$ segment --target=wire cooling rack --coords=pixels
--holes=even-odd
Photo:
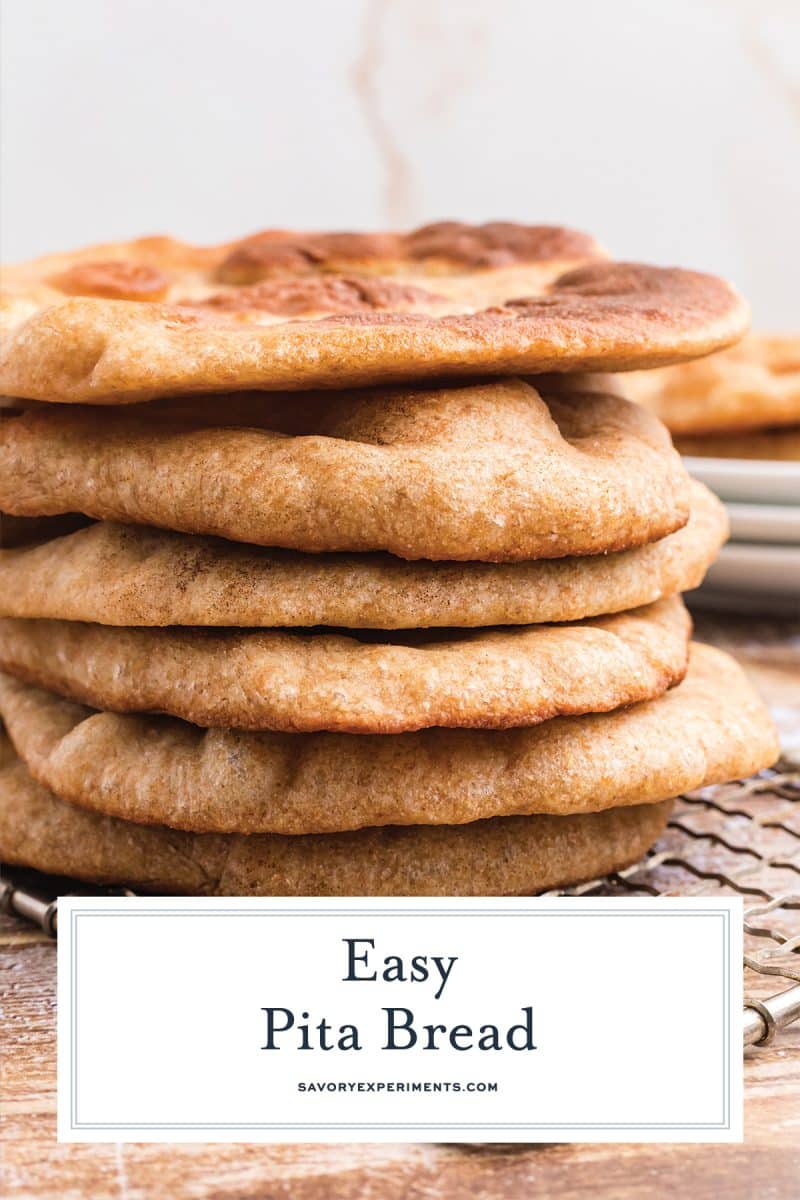
[[[783,759],[775,767],[746,780],[703,789],[679,797],[665,835],[644,860],[627,869],[575,886],[546,893],[552,895],[741,895],[744,899],[745,1045],[765,1045],[800,1017],[800,763]],[[776,981],[782,980],[791,986],[776,992]]]
[[[782,760],[776,767],[744,781],[707,788],[679,797],[666,833],[644,860],[622,871],[569,888],[550,891],[548,895],[610,895],[633,894],[656,896],[734,894],[744,897],[745,1045],[766,1045],[800,1017],[800,763]],[[79,890],[74,881],[56,879],[32,872],[3,869],[0,879],[0,907],[38,924],[53,938],[57,933],[56,896]],[[779,981],[790,986],[778,989]]]

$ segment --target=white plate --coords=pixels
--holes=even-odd
[[[731,524],[731,536],[734,540],[744,542],[777,543],[800,546],[800,505],[776,505],[727,502],[726,508]]]
[[[725,500],[775,504],[800,505],[800,462],[710,458],[686,456],[684,460],[685,466],[691,475],[705,484]]]
[[[703,586],[703,591],[719,593],[743,593],[748,595],[780,598],[796,605],[796,613],[800,618],[800,546],[787,546],[731,542],[724,546],[718,559],[708,571]]]

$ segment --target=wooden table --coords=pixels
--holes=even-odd
[[[62,1200],[150,1200],[154,1197],[279,1200],[468,1200],[524,1200],[556,1197],[560,1200],[660,1200],[671,1195],[699,1200],[793,1200],[800,1196],[800,1025],[783,1033],[771,1047],[746,1053],[746,1140],[743,1146],[550,1145],[509,1150],[410,1144],[380,1146],[132,1145],[59,1146],[55,1139],[55,952],[53,943],[33,928],[8,917],[0,919],[0,994],[3,1003],[2,1104],[3,1194],[15,1200],[50,1197]],[[731,649],[749,670],[774,708],[785,737],[800,742],[800,623],[697,617],[698,636]],[[781,987],[767,981],[761,990],[766,994]]]

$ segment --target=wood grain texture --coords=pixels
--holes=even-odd
[[[795,1200],[800,1173],[800,1025],[784,1032],[770,1047],[746,1052],[746,1140],[743,1146],[551,1145],[510,1149],[409,1144],[389,1145],[135,1145],[59,1146],[55,1139],[55,944],[15,918],[0,918],[0,1001],[3,1007],[0,1125],[5,1195],[13,1200],[144,1200],[163,1196],[175,1200],[438,1200],[527,1200],[531,1197],[578,1200],[612,1197],[619,1200],[661,1200],[670,1193],[698,1200]],[[800,739],[800,624],[698,617],[698,635],[735,652],[773,706],[787,741]],[[751,994],[767,995],[781,988],[780,982],[759,979],[747,984]]]

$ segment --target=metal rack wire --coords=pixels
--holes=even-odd
[[[679,797],[665,835],[644,860],[624,870],[576,886],[547,893],[554,895],[605,895],[634,894],[655,896],[733,894],[744,896],[745,1045],[767,1045],[783,1029],[800,1019],[800,764],[783,759],[776,767],[746,780],[702,789]],[[773,992],[776,977],[794,985],[780,992]]]
[[[800,763],[782,760],[775,768],[743,781],[708,788],[679,797],[665,835],[645,859],[627,869],[569,888],[550,891],[550,895],[608,895],[637,894],[650,896],[736,894],[744,896],[745,1045],[766,1045],[800,1017]],[[50,937],[57,936],[56,895],[77,890],[74,881],[57,880],[31,872],[3,871],[0,881],[0,907],[40,925]],[[775,992],[775,979],[786,981],[790,988]]]

